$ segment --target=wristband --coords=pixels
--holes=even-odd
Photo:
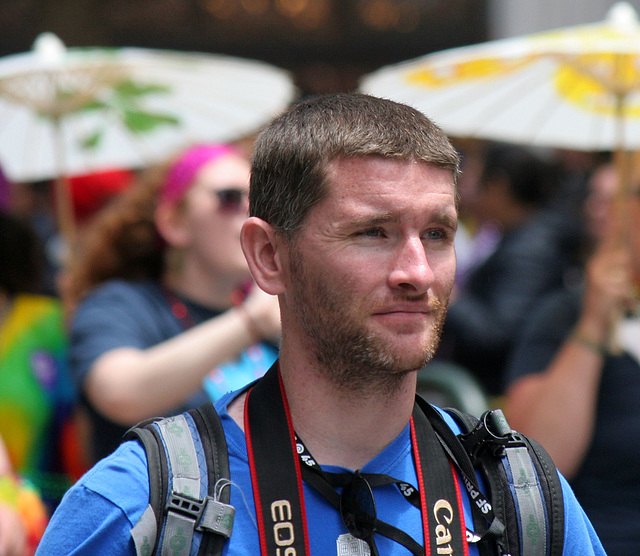
[[[579,344],[600,355],[604,357],[608,354],[608,350],[605,344],[594,341],[589,338],[577,329],[574,329],[571,335],[571,339],[572,339]]]

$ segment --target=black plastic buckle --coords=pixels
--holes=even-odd
[[[194,499],[179,493],[172,491],[167,501],[165,508],[166,512],[173,511],[185,517],[193,519],[195,524],[199,523],[206,505],[206,500]]]
[[[476,427],[470,432],[459,436],[470,456],[476,460],[478,460],[484,450],[490,450],[496,456],[502,456],[506,448],[526,445],[519,434],[511,429],[501,409],[496,409],[484,413],[481,417]]]

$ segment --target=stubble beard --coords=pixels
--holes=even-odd
[[[397,392],[405,382],[407,375],[422,368],[433,358],[439,343],[446,315],[447,303],[440,300],[429,300],[434,321],[419,350],[411,358],[398,352],[399,348],[379,335],[369,331],[353,319],[348,309],[354,305],[348,293],[329,285],[311,273],[305,271],[300,255],[292,253],[290,267],[293,284],[292,300],[296,318],[304,333],[312,356],[326,377],[339,391],[359,397],[389,396]],[[424,301],[425,296],[404,296],[397,301]]]

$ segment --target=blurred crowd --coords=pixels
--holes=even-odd
[[[280,327],[276,300],[254,287],[239,244],[240,228],[248,210],[249,156],[246,145],[205,145],[193,145],[158,167],[134,170],[117,169],[69,178],[78,235],[72,243],[60,235],[49,183],[11,183],[3,176],[0,187],[0,439],[0,554],[5,541],[17,554],[33,552],[46,521],[68,487],[93,463],[116,449],[126,429],[143,419],[180,412],[237,388],[264,374],[277,356]],[[640,458],[637,445],[627,440],[640,433],[640,322],[637,308],[640,279],[640,199],[637,189],[621,202],[619,173],[609,155],[532,149],[506,144],[459,140],[464,169],[459,185],[458,275],[436,361],[462,369],[494,407],[503,407],[512,426],[543,443],[570,482],[610,554],[624,553],[619,540],[639,518],[640,472],[627,462]],[[2,526],[17,517],[8,510],[16,510],[21,527]],[[3,531],[11,528],[19,539],[3,538]]]
[[[276,358],[280,326],[276,299],[255,288],[239,243],[240,228],[248,213],[249,157],[240,145],[194,145],[159,166],[138,171],[111,170],[69,179],[77,236],[72,242],[61,234],[51,198],[51,184],[15,184],[3,181],[3,204],[0,219],[0,429],[7,453],[5,477],[11,477],[11,494],[0,488],[0,506],[19,510],[17,493],[27,488],[37,494],[42,504],[26,552],[32,553],[45,521],[70,485],[94,463],[114,450],[129,427],[147,418],[178,413],[244,385],[265,373]],[[25,532],[12,527],[9,512],[0,514],[0,554],[22,554],[25,541],[11,541],[4,532],[14,530],[19,538]]]

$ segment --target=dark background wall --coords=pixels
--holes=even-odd
[[[487,40],[486,0],[0,0],[0,56],[30,49],[34,39],[43,31],[53,31],[69,46],[134,46],[222,53],[264,60],[292,71],[303,94],[354,89],[361,75],[382,66],[446,48]]]

